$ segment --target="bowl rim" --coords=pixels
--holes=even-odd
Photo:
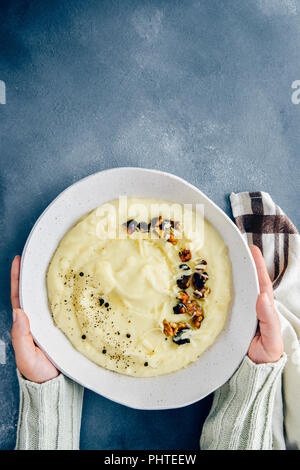
[[[238,235],[248,253],[248,257],[252,268],[257,296],[259,293],[259,284],[255,264],[249,247],[238,228],[228,215],[211,199],[207,196],[198,188],[184,179],[171,173],[159,170],[132,166],[118,167],[110,168],[96,172],[79,179],[67,187],[56,196],[47,206],[42,212],[31,229],[24,246],[21,257],[19,288],[19,294],[21,309],[24,305],[23,286],[23,279],[25,255],[36,228],[43,217],[61,197],[78,185],[99,174],[112,173],[117,173],[130,170],[131,171],[143,173],[150,173],[163,176],[185,184],[192,190],[196,191],[202,198],[216,209]],[[181,404],[174,406],[162,406],[158,405],[151,407],[129,404],[125,401],[112,398],[107,394],[98,391],[95,387],[85,384],[67,372],[54,360],[50,356],[44,349],[35,335],[32,333],[33,338],[38,347],[44,352],[49,359],[56,367],[63,374],[81,385],[110,400],[133,409],[154,411],[181,408],[190,405],[204,398],[207,394],[195,399],[188,400]],[[161,376],[155,377],[146,377],[141,379],[150,380],[154,378],[164,377],[174,375],[184,369]],[[257,319],[252,332],[251,337],[254,336],[257,326]],[[138,377],[124,376],[129,379],[138,379]],[[249,344],[244,352],[244,357],[248,350]],[[219,385],[222,386],[229,378]],[[190,363],[185,369],[191,366]],[[91,361],[84,356],[86,360]],[[117,372],[112,372],[119,375]]]

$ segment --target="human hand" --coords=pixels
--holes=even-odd
[[[19,296],[19,288],[20,256],[16,256],[13,261],[11,271],[11,300],[13,311],[13,324],[11,333],[12,337],[12,342],[15,353],[16,362],[18,369],[23,376],[30,381],[38,383],[42,383],[50,380],[58,376],[59,372],[43,352],[35,344],[30,331],[30,326],[28,318],[24,312],[20,307]]]
[[[257,364],[277,362],[283,354],[284,350],[280,326],[279,318],[274,306],[274,300],[272,284],[268,274],[264,259],[261,252],[257,246],[251,246],[250,249],[256,265],[260,288],[260,294],[257,300],[256,309],[258,321],[258,329],[250,345],[248,352],[248,356],[253,362]]]

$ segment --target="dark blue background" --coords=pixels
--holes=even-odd
[[[0,448],[8,449],[14,447],[18,404],[18,390],[10,338],[11,312],[9,298],[9,267],[14,254],[21,252],[27,237],[37,217],[56,195],[73,182],[93,172],[116,166],[141,166],[169,171],[185,178],[197,186],[230,214],[228,195],[231,191],[266,190],[299,226],[299,154],[300,138],[299,127],[300,107],[291,103],[292,82],[300,78],[299,50],[300,44],[300,0],[203,0],[101,1],[97,0],[2,1],[0,6],[0,77],[7,85],[7,105],[0,105],[0,147],[1,169],[0,192],[1,226],[0,248],[1,252],[0,339],[7,342],[7,365],[0,365]],[[132,449],[197,449],[202,424],[210,405],[210,398],[178,411],[145,412],[128,409],[87,391],[84,402],[81,448]]]

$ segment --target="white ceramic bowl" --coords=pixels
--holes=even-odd
[[[258,284],[255,266],[248,248],[237,228],[225,214],[199,190],[182,179],[170,174],[158,171],[138,168],[118,168],[104,171],[91,175],[70,186],[55,199],[42,214],[31,231],[22,255],[20,290],[21,305],[29,317],[32,333],[37,343],[41,347],[56,366],[66,375],[88,388],[116,402],[138,409],[164,409],[181,407],[193,403],[209,394],[228,380],[237,368],[245,355],[256,328],[255,306],[258,293]],[[55,327],[49,312],[45,279],[47,267],[61,238],[81,216],[105,202],[119,197],[119,195],[160,198],[180,203],[204,204],[205,218],[218,230],[228,247],[232,264],[233,284],[233,300],[225,328],[211,347],[195,362],[184,369],[168,375],[152,378],[134,378],[106,370],[98,366],[76,351],[61,331]]]

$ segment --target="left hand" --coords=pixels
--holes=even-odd
[[[14,348],[17,367],[22,375],[31,382],[42,383],[50,380],[58,376],[59,372],[47,357],[41,349],[36,346],[30,331],[30,326],[28,318],[25,313],[20,307],[19,294],[19,286],[20,256],[16,256],[13,261],[11,271],[11,300],[13,311],[13,324],[11,333],[12,337],[12,343]]]

